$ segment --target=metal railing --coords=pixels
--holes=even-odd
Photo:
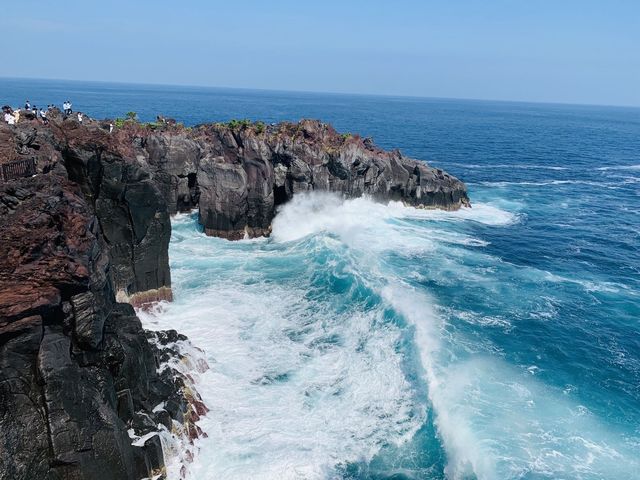
[[[13,180],[13,179],[30,176],[36,174],[36,166],[35,161],[32,157],[31,159],[19,160],[2,164],[0,164],[0,180],[5,181]]]

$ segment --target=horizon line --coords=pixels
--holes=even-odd
[[[26,77],[16,77],[0,75],[0,80],[15,80],[50,81],[80,83],[112,84],[119,85],[182,88],[216,89],[225,90],[235,90],[259,92],[292,93],[323,95],[356,96],[372,97],[418,99],[429,100],[486,102],[543,105],[573,106],[580,107],[602,107],[636,109],[640,109],[640,105],[630,105],[595,103],[586,103],[551,101],[541,101],[506,99],[478,98],[466,97],[443,97],[420,95],[410,95],[383,93],[364,93],[333,91],[322,91],[298,89],[284,89],[249,87],[236,87],[212,85],[177,84],[146,82],[134,82],[107,80],[83,80],[60,78]]]

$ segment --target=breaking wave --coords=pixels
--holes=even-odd
[[[505,336],[518,329],[517,318],[483,316],[446,306],[426,285],[477,285],[497,291],[503,287],[487,280],[507,268],[513,282],[558,282],[561,277],[538,271],[516,270],[488,252],[489,242],[473,234],[474,227],[507,229],[523,220],[520,215],[485,202],[454,212],[419,210],[396,203],[380,204],[364,198],[347,200],[331,194],[298,195],[281,209],[274,222],[270,240],[232,242],[203,236],[191,216],[176,216],[170,251],[176,301],[143,321],[155,328],[177,328],[204,350],[211,369],[200,376],[199,391],[212,412],[198,423],[209,437],[198,442],[200,453],[189,471],[192,479],[290,479],[385,478],[401,473],[407,478],[623,478],[640,468],[633,452],[635,441],[603,423],[571,395],[538,379],[540,367],[535,364],[514,365],[476,338],[475,329],[500,329]]]

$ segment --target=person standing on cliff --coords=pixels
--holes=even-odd
[[[84,122],[83,121],[83,114],[79,112],[77,115],[78,121],[80,123]]]
[[[31,110],[31,108],[30,101],[27,99],[24,106],[25,110]]]

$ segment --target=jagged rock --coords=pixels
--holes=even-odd
[[[97,348],[100,344],[102,340],[102,334],[104,326],[106,312],[100,307],[93,293],[89,292],[85,292],[71,297],[70,302],[73,308],[74,318],[74,338],[78,344],[84,348]]]
[[[199,221],[207,234],[232,239],[268,235],[278,206],[287,201],[296,193],[314,190],[339,192],[349,197],[368,195],[379,200],[398,200],[417,207],[455,209],[470,205],[464,184],[441,170],[431,168],[425,163],[407,158],[397,151],[385,151],[375,146],[371,140],[352,135],[341,135],[329,125],[312,120],[268,126],[243,122],[204,125],[191,129],[168,123],[150,129],[131,121],[109,135],[101,123],[87,118],[83,124],[53,114],[48,127],[32,121],[22,123],[13,131],[7,126],[0,126],[0,149],[13,158],[36,157],[39,171],[48,171],[62,163],[72,181],[79,184],[85,197],[93,207],[110,249],[112,264],[111,276],[120,300],[138,304],[171,298],[167,250],[170,234],[169,214],[199,208]],[[4,201],[9,207],[17,201],[7,195]]]
[[[183,384],[174,377],[182,375],[169,368],[158,374],[157,359],[163,352],[150,343],[131,305],[116,302],[110,274],[110,250],[97,220],[79,185],[69,180],[64,170],[58,169],[47,174],[0,185],[0,289],[0,480],[63,479],[109,480],[114,478],[132,480],[148,477],[162,469],[163,459],[158,440],[149,440],[139,447],[133,445],[128,433],[130,425],[143,423],[153,415],[153,408],[167,398],[174,399],[173,416],[163,422],[184,421],[190,411],[193,392],[182,393]],[[145,428],[158,428],[153,421]]]
[[[463,182],[440,170],[431,168],[426,163],[406,158],[397,151],[387,152],[376,147],[371,140],[349,135],[340,135],[330,126],[317,121],[305,120],[297,124],[284,123],[274,126],[244,123],[233,125],[217,124],[200,126],[188,131],[167,129],[148,133],[137,155],[152,173],[152,177],[164,194],[171,212],[183,211],[198,206],[199,220],[207,234],[232,239],[268,235],[278,205],[286,202],[296,193],[314,190],[339,192],[349,197],[369,195],[378,200],[396,200],[422,208],[455,209],[470,205]]]

